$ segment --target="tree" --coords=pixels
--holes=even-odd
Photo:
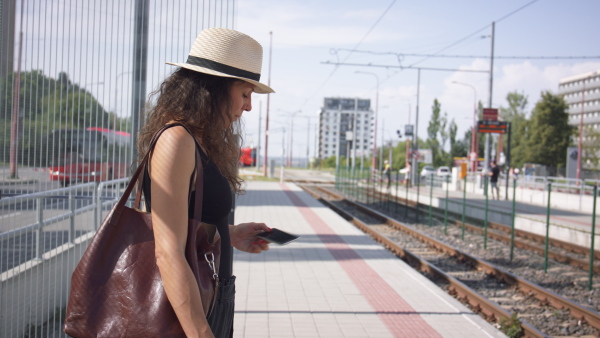
[[[440,143],[437,136],[440,131],[441,126],[443,121],[440,116],[441,105],[437,99],[434,99],[432,110],[432,114],[428,125],[427,132],[428,135],[427,144],[431,150],[432,154],[432,161],[434,166],[438,166],[441,165],[441,161],[439,153],[440,149]]]
[[[568,123],[568,119],[567,106],[563,98],[548,91],[545,91],[533,110],[529,130],[529,137],[527,141],[527,149],[526,153],[531,162],[542,164],[548,167],[550,176],[555,175],[557,168],[566,166],[566,154],[574,129]]]
[[[500,107],[500,116],[506,121],[511,122],[511,167],[522,167],[523,163],[527,162],[527,157],[528,122],[526,110],[528,102],[528,97],[515,91],[507,94],[506,99],[508,103],[508,108]],[[503,149],[508,149],[508,140],[507,136],[504,140],[505,144]]]
[[[455,157],[467,157],[468,153],[468,146],[467,148],[468,143],[456,139],[458,127],[456,123],[453,118],[448,127],[449,136],[450,142],[450,159],[448,165],[451,166]],[[465,140],[470,140],[470,128],[469,130],[469,134],[465,134]]]
[[[525,109],[528,103],[528,97],[521,93],[515,91],[507,93],[506,99],[508,103],[508,108],[500,107],[500,114],[504,119],[506,121],[512,121],[515,116],[520,116],[525,117],[526,115]]]
[[[46,166],[48,158],[46,137],[51,130],[63,128],[110,127],[116,119],[111,119],[109,114],[91,94],[72,82],[66,73],[60,73],[57,80],[46,76],[39,70],[20,73],[19,104],[19,160],[22,164],[34,166]],[[0,82],[2,93],[0,97],[0,161],[8,162],[12,116],[14,96],[14,74],[10,74]],[[120,122],[129,123],[125,120]]]

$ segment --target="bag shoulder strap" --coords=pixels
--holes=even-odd
[[[184,125],[180,123],[172,123],[162,127],[156,132],[151,140],[149,148],[132,177],[128,185],[116,206],[114,208],[110,217],[110,222],[116,224],[123,208],[125,205],[130,195],[144,168],[148,163],[151,152],[152,153],[158,139],[163,132],[167,129],[176,126],[183,126],[189,134],[193,136],[189,129]],[[199,152],[199,146],[195,138],[194,139],[196,144],[195,155],[195,161],[196,185],[195,194],[194,215],[193,219],[201,222],[203,194],[203,169],[201,156]],[[141,183],[140,183],[134,204],[134,208],[139,208],[139,205],[141,197]]]

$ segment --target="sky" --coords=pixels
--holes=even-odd
[[[600,69],[600,19],[600,0],[452,0],[405,1],[401,0],[214,0],[157,1],[150,1],[147,95],[174,69],[164,62],[184,62],[197,33],[205,27],[223,27],[234,28],[256,38],[264,47],[262,79],[277,91],[269,97],[269,156],[281,157],[283,139],[290,140],[293,133],[293,147],[285,153],[305,157],[308,145],[310,156],[314,156],[318,113],[325,97],[343,97],[369,99],[378,117],[377,143],[405,140],[395,133],[408,124],[416,124],[418,107],[418,136],[424,140],[434,98],[440,100],[442,113],[457,124],[460,139],[473,124],[474,101],[480,101],[488,107],[490,86],[491,23],[495,21],[492,108],[506,106],[506,93],[517,91],[528,97],[527,111],[533,109],[543,90],[557,93],[560,79]],[[101,0],[80,2],[53,0],[38,2],[25,2],[24,11],[17,10],[17,27],[23,31],[23,55],[21,65],[23,70],[42,69],[46,75],[56,78],[60,72],[66,72],[73,81],[92,93],[106,109],[120,116],[131,116],[132,49],[135,1]],[[267,96],[254,94],[252,112],[244,113],[245,145],[256,146],[259,141],[259,115],[261,119],[261,143],[263,148]],[[419,93],[417,100],[418,71],[414,67],[421,67]]]
[[[294,118],[294,139],[292,151],[295,156],[305,156],[307,137],[310,141],[310,156],[314,156],[317,116],[325,97],[354,97],[370,99],[373,110],[378,92],[378,145],[382,136],[385,142],[399,140],[395,130],[403,130],[406,124],[415,124],[417,105],[419,112],[418,136],[424,140],[434,98],[440,100],[442,113],[458,125],[458,138],[462,139],[465,133],[473,124],[473,108],[475,99],[488,107],[490,86],[491,24],[495,22],[492,108],[506,106],[506,93],[517,91],[528,97],[527,111],[531,111],[544,91],[558,92],[558,82],[563,78],[600,69],[600,19],[600,0],[530,0],[482,1],[454,0],[409,1],[375,0],[368,1],[276,0],[244,0],[237,3],[235,28],[253,37],[261,43],[264,49],[262,82],[269,82],[276,92],[269,97],[270,129],[269,156],[280,156],[283,127],[289,132],[292,112],[302,111]],[[264,125],[267,102],[267,96],[255,94],[253,98],[253,110],[244,114],[246,144],[256,146],[259,130],[259,114],[262,118],[261,138],[264,143]],[[419,100],[417,101],[417,70],[408,67],[421,67]],[[409,54],[434,54],[440,56],[469,56],[459,58],[414,56]],[[335,66],[326,62],[334,63],[361,64]],[[539,59],[539,57],[563,57],[558,59]],[[467,72],[458,70],[477,70],[485,72]],[[448,69],[448,71],[431,70],[426,68]],[[311,126],[307,136],[308,122]]]

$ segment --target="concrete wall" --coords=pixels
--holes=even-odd
[[[2,273],[0,281],[0,337],[22,337],[28,325],[40,325],[47,321],[54,313],[57,308],[62,308],[67,305],[69,285],[72,272],[79,261],[93,236],[91,232],[78,238],[74,243],[65,244],[43,255],[43,260],[33,260]]]

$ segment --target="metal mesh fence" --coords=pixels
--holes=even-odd
[[[0,199],[0,337],[30,337],[63,336],[62,327],[71,274],[103,216],[121,193],[132,164],[135,131],[145,122],[135,96],[147,97],[174,68],[164,62],[183,62],[198,31],[210,27],[235,28],[236,0],[128,0],[2,0],[0,11]]]

